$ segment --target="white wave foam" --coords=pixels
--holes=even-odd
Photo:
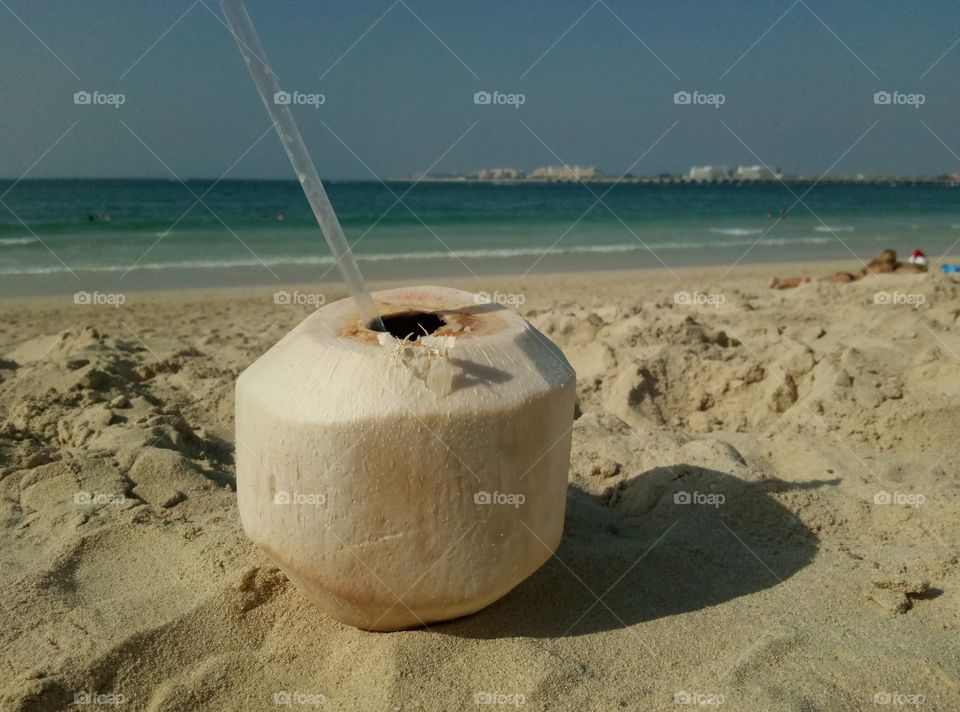
[[[733,236],[742,236],[762,234],[764,229],[760,228],[710,228],[709,231],[718,234]]]
[[[139,263],[133,267],[129,265],[79,265],[70,267],[76,272],[106,272],[111,273],[143,270],[148,271],[183,269],[226,269],[235,268],[291,266],[322,266],[335,264],[335,260],[330,256],[298,256],[280,255],[260,259],[250,258],[234,260],[201,260]],[[379,262],[403,260],[413,260],[481,258],[505,258],[525,256],[541,256],[546,248],[504,248],[502,249],[414,252],[408,253],[357,254],[357,260],[363,262]],[[644,247],[638,244],[576,247],[550,250],[550,254],[589,252],[603,253],[635,251]],[[39,275],[68,272],[64,266],[49,266],[0,269],[0,275]]]
[[[827,232],[831,233],[844,232],[853,232],[856,228],[853,226],[837,226],[821,225],[816,227],[815,225],[814,230],[818,232]]]
[[[234,260],[201,260],[140,263],[133,267],[129,265],[70,265],[74,272],[91,272],[124,273],[131,271],[145,271],[248,268],[291,266],[324,266],[334,264],[334,259],[329,255],[307,256],[278,255],[257,259],[252,257]],[[360,254],[356,255],[359,262],[374,262],[452,259],[498,259],[518,257],[541,257],[547,248],[537,247],[520,248],[476,249],[471,250]],[[735,247],[744,247],[754,245],[756,240],[728,240],[708,243],[696,242],[649,243],[645,245],[640,242],[610,245],[578,246],[549,250],[548,255],[625,253],[650,249],[654,251]],[[58,265],[43,267],[21,267],[0,269],[0,275],[44,275],[67,272],[67,268]],[[760,246],[777,246],[801,244],[821,244],[833,242],[830,237],[764,239],[758,242]]]
[[[11,246],[24,245],[39,242],[35,237],[15,237],[13,238],[0,238],[0,246]]]

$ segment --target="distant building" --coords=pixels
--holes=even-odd
[[[774,180],[780,177],[780,172],[779,168],[771,169],[762,165],[750,165],[748,166],[739,166],[736,170],[736,178],[739,180]]]
[[[709,181],[728,180],[731,176],[731,170],[726,166],[717,166],[708,165],[704,166],[697,166],[691,167],[689,174],[689,179],[693,181]]]
[[[567,166],[549,166],[535,169],[530,175],[531,179],[552,180],[559,180],[574,181],[599,177],[602,173],[595,167]]]
[[[524,179],[526,174],[520,170],[512,168],[494,168],[490,169],[483,169],[476,174],[477,179],[484,180],[520,180]]]

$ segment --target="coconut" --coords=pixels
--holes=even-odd
[[[350,299],[324,306],[302,322],[240,375],[236,388],[237,491],[243,530],[310,600],[335,619],[366,630],[397,630],[470,614],[501,598],[548,560],[560,542],[563,528],[576,376],[560,349],[515,312],[460,290],[427,286],[383,291],[373,295],[389,333],[370,331]]]

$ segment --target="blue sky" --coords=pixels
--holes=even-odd
[[[249,0],[248,7],[284,88],[326,97],[320,109],[299,105],[294,112],[322,176],[332,178],[386,177],[425,170],[442,156],[433,171],[462,172],[503,165],[526,169],[561,162],[597,165],[608,173],[635,172],[685,171],[691,164],[767,162],[795,174],[850,173],[938,174],[960,170],[960,101],[955,81],[960,65],[960,6],[951,2],[893,3],[872,0],[630,3],[623,0],[548,0],[459,2],[434,0],[283,1]],[[0,175],[16,179],[50,149],[29,173],[30,177],[220,177],[249,178],[287,178],[292,174],[266,116],[214,0],[140,0],[132,2],[5,0],[0,5],[0,98]],[[74,105],[73,94],[80,90],[124,94],[122,107]],[[522,107],[474,105],[473,94],[480,90],[524,94]],[[674,104],[675,91],[724,95],[721,107]],[[923,95],[923,106],[876,105],[876,91]]]

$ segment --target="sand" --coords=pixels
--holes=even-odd
[[[234,495],[233,385],[239,372],[313,309],[315,287],[284,287],[294,304],[274,304],[273,288],[127,294],[124,305],[74,305],[70,296],[0,302],[0,532],[2,607],[0,614],[0,710],[57,710],[85,700],[125,710],[260,710],[290,707],[341,710],[447,710],[516,707],[531,710],[687,709],[768,710],[960,709],[960,481],[956,461],[960,414],[960,284],[944,274],[875,276],[850,285],[813,282],[788,291],[769,290],[768,279],[782,266],[677,272],[582,274],[437,282],[501,295],[562,347],[579,373],[565,536],[556,557],[508,596],[474,616],[420,630],[383,634],[358,631],[323,617],[242,535]],[[849,265],[806,265],[787,274],[819,276]],[[324,289],[325,300],[342,297],[342,289]]]

